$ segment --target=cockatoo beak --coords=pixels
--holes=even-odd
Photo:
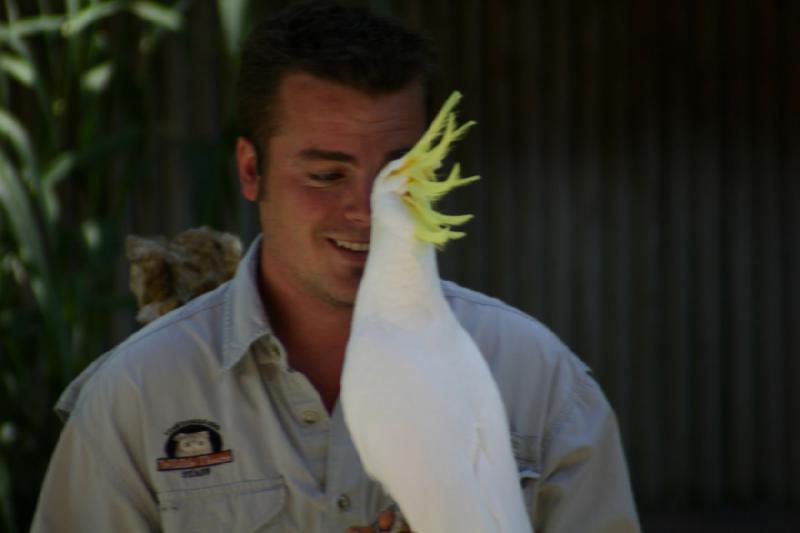
[[[408,180],[406,174],[402,171],[408,167],[408,156],[406,155],[390,162],[381,170],[375,180],[375,188],[381,191],[390,191],[403,196],[407,191]]]
[[[471,219],[471,215],[446,215],[438,212],[433,208],[436,201],[451,190],[477,180],[479,176],[461,177],[460,166],[456,164],[445,179],[439,179],[438,172],[451,148],[455,142],[462,138],[475,123],[471,121],[461,125],[457,124],[454,108],[462,96],[456,91],[447,100],[426,131],[411,150],[402,157],[387,164],[376,177],[373,188],[373,204],[378,195],[389,193],[397,194],[410,211],[415,222],[415,236],[421,241],[431,243],[440,247],[450,240],[462,237],[464,233],[450,229]]]

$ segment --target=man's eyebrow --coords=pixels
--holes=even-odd
[[[299,152],[298,156],[302,159],[311,161],[320,160],[341,162],[354,164],[358,163],[356,157],[346,152],[326,150],[315,148],[308,148]],[[406,147],[389,152],[386,158],[387,162],[400,158],[410,151],[412,147]]]
[[[298,156],[302,159],[307,160],[323,160],[350,163],[356,163],[357,161],[354,156],[345,152],[324,150],[315,148],[308,148],[299,152]]]

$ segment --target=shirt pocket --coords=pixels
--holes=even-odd
[[[286,502],[286,489],[281,478],[264,479],[231,483],[204,488],[168,491],[159,493],[158,496],[163,532],[168,533],[176,532],[197,533],[223,532],[228,533],[277,532],[281,526],[279,516]]]

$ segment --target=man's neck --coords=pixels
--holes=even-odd
[[[346,347],[348,342],[353,308],[330,304],[308,295],[292,293],[268,288],[262,276],[260,276],[260,287],[261,298],[274,333],[282,342],[287,353],[288,362],[292,369],[303,373],[317,390],[328,411],[332,412],[339,393],[339,385]]]

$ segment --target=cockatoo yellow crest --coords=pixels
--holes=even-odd
[[[401,159],[402,164],[390,172],[388,176],[405,176],[407,189],[402,201],[412,210],[415,222],[415,236],[421,240],[440,246],[452,239],[463,237],[465,233],[450,230],[451,226],[460,225],[471,219],[473,215],[446,215],[436,212],[433,208],[434,203],[445,194],[455,188],[479,180],[479,175],[461,179],[459,164],[454,165],[447,179],[438,182],[437,173],[454,142],[461,138],[476,122],[470,121],[457,127],[454,108],[461,98],[461,94],[455,90],[447,100],[425,133],[410,151]]]
[[[371,197],[372,216],[369,254],[357,295],[342,376],[340,398],[346,423],[367,474],[379,481],[417,533],[530,533],[531,527],[522,496],[518,471],[511,449],[507,415],[491,371],[474,341],[459,323],[444,295],[436,263],[436,247],[464,234],[450,228],[469,219],[469,215],[445,216],[432,209],[436,200],[455,187],[474,181],[477,177],[461,178],[457,164],[444,181],[435,176],[452,144],[463,135],[472,123],[457,126],[453,109],[461,96],[454,92],[417,144],[404,157],[388,164],[375,179]]]

